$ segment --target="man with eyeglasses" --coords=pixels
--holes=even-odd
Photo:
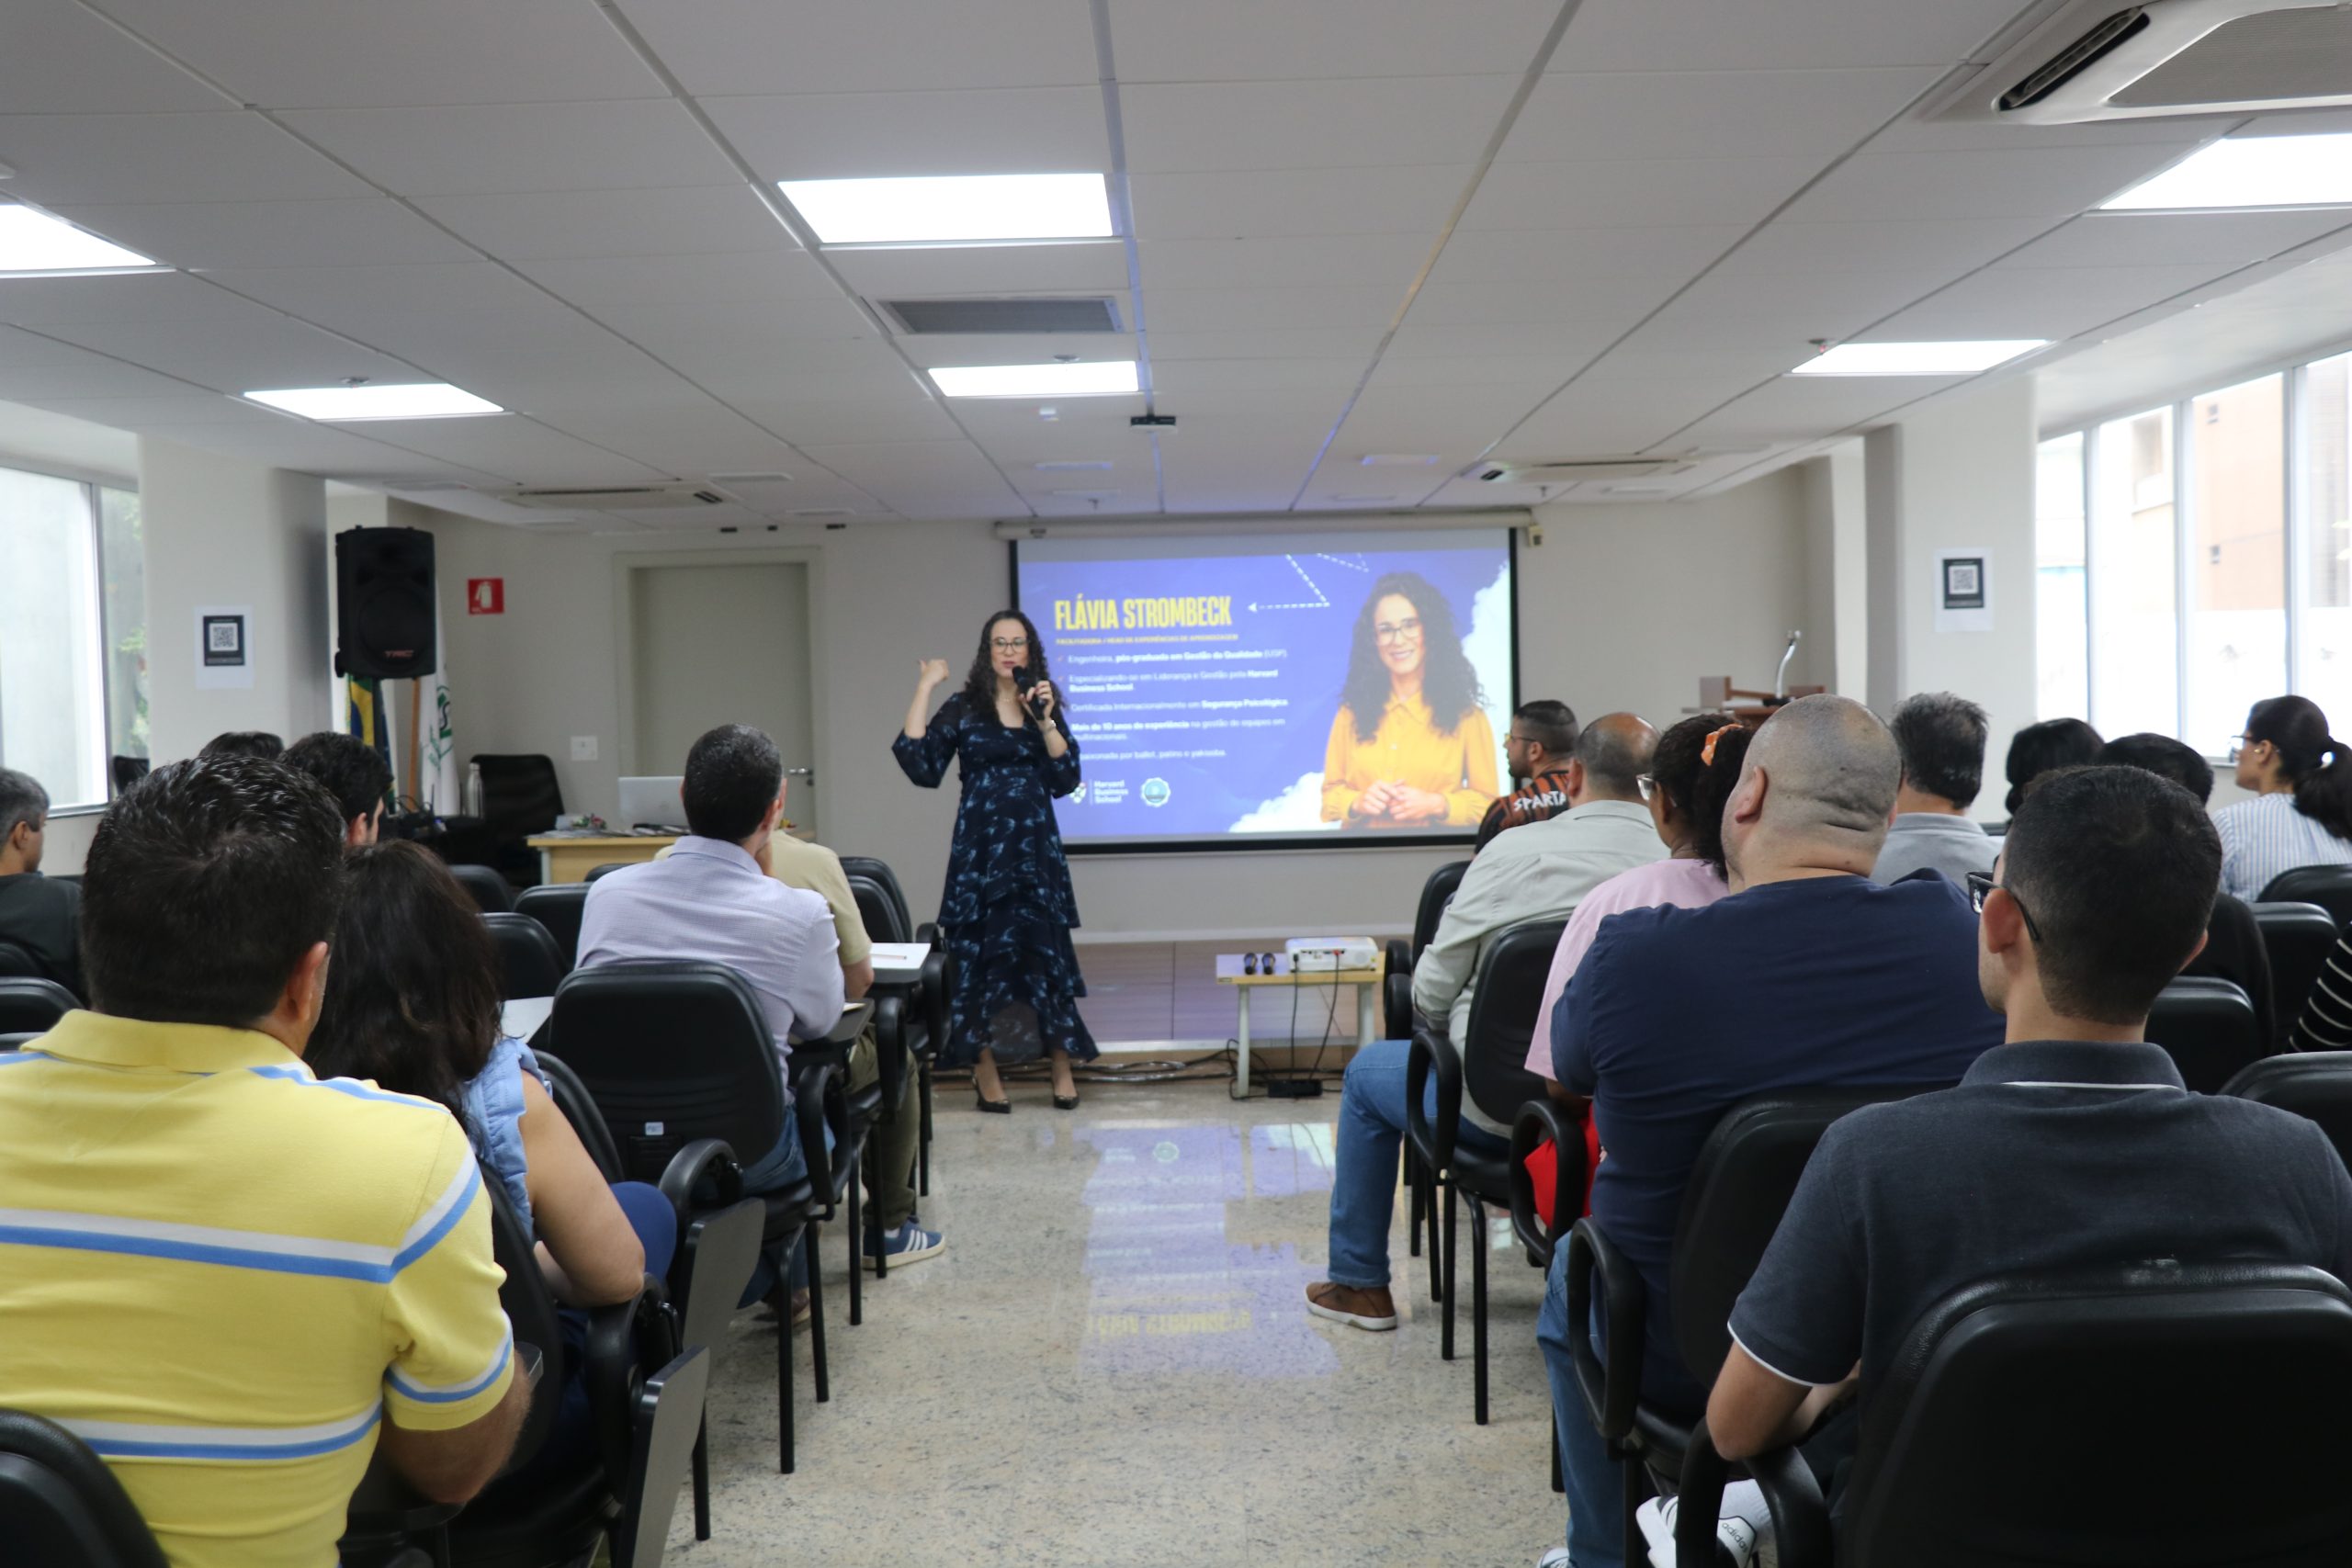
[[[1569,770],[1579,732],[1577,716],[1566,702],[1540,698],[1515,708],[1503,749],[1514,791],[1496,800],[1483,818],[1475,845],[1480,851],[1496,836],[1510,828],[1549,818],[1568,807]]]
[[[59,983],[79,998],[85,995],[78,944],[79,892],[76,886],[40,874],[50,802],[42,784],[23,772],[0,768],[0,944],[13,945],[29,957],[40,976]]]
[[[1717,1450],[1734,1461],[1804,1438],[1821,1411],[1854,1385],[1864,1406],[1918,1315],[1954,1291],[1993,1274],[2043,1273],[2154,1259],[2312,1265],[2352,1281],[2352,1180],[2324,1134],[2309,1120],[2245,1100],[2188,1093],[2165,1049],[2144,1042],[2146,1016],[2157,994],[2202,943],[2222,861],[2219,839],[2200,804],[2177,784],[2136,768],[2103,765],[2054,774],[2021,804],[1994,872],[1968,879],[1980,918],[1975,964],[1984,998],[2005,1017],[2005,1043],[1981,1055],[1956,1089],[1856,1111],[1829,1128],[1729,1323],[1735,1340],[1707,1403],[1706,1422]],[[1841,1421],[1805,1450],[1818,1471],[1850,1437],[1855,1423]]]

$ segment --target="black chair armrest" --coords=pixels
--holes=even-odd
[[[900,1104],[905,1077],[907,999],[900,995],[874,992],[869,994],[876,1049],[876,1065],[884,1119],[890,1117]]]
[[[1758,1483],[1771,1515],[1779,1562],[1785,1568],[1831,1568],[1832,1533],[1827,1508],[1816,1477],[1795,1448],[1780,1448],[1758,1454],[1737,1467]],[[1694,1426],[1685,1450],[1678,1487],[1679,1505],[1674,1534],[1677,1562],[1711,1563],[1718,1561],[1717,1528],[1724,1491],[1735,1467],[1718,1454],[1703,1420]]]
[[[589,1309],[581,1357],[582,1382],[608,1484],[616,1491],[628,1473],[634,1430],[636,1387],[647,1372],[668,1362],[678,1352],[679,1327],[662,1280],[648,1274],[630,1301]]]
[[[1588,1219],[1578,1219],[1568,1233],[1566,1272],[1567,1330],[1575,1375],[1590,1419],[1600,1436],[1612,1442],[1621,1441],[1632,1429],[1634,1411],[1640,1401],[1646,1312],[1646,1288],[1637,1270]],[[1591,1325],[1596,1278],[1606,1337],[1605,1358],[1592,1344]]]
[[[922,1016],[928,1035],[922,1045],[925,1056],[935,1056],[944,1046],[949,1025],[953,973],[951,958],[944,949],[934,945],[922,963],[918,994],[922,1010]]]
[[[682,1234],[692,1213],[706,1208],[724,1208],[742,1197],[741,1168],[729,1145],[720,1139],[705,1138],[689,1143],[671,1157],[658,1186],[675,1212]],[[698,1190],[708,1192],[709,1196],[696,1197]]]
[[[1411,977],[1409,973],[1391,969],[1385,975],[1383,985],[1384,1026],[1383,1037],[1392,1039],[1409,1038],[1412,1025]]]
[[[1509,1176],[1513,1229],[1518,1238],[1547,1266],[1561,1239],[1580,1215],[1584,1205],[1584,1141],[1581,1126],[1566,1109],[1546,1099],[1524,1101],[1514,1118],[1510,1147]],[[1547,1140],[1555,1145],[1557,1175],[1552,1221],[1544,1223],[1535,1209],[1533,1179],[1526,1169],[1526,1160]]]
[[[1459,1127],[1463,1085],[1460,1055],[1450,1040],[1417,1021],[1411,1038],[1407,1065],[1407,1135],[1433,1174],[1449,1169]],[[1434,1120],[1425,1114],[1428,1086],[1433,1077],[1436,1086]]]
[[[794,1103],[790,1109],[797,1121],[806,1163],[813,1189],[821,1201],[833,1190],[831,1156],[824,1139],[829,1101],[838,1101],[834,1089],[843,1071],[834,1060],[807,1058],[814,1055],[796,1046],[793,1060]],[[837,1136],[846,1130],[836,1128]]]

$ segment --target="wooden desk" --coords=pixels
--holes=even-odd
[[[677,841],[674,835],[550,834],[530,837],[526,843],[540,854],[542,884],[574,884],[582,882],[596,865],[614,863],[635,863],[650,861],[662,849]]]
[[[1230,1099],[1246,1099],[1249,1088],[1250,1032],[1250,996],[1251,988],[1348,986],[1353,988],[1358,1020],[1357,1044],[1360,1049],[1372,1043],[1385,978],[1385,952],[1382,949],[1372,968],[1356,970],[1313,970],[1295,976],[1290,973],[1286,954],[1274,953],[1275,972],[1244,973],[1244,954],[1217,954],[1215,961],[1216,983],[1236,987],[1238,1001],[1235,1087],[1228,1090]]]

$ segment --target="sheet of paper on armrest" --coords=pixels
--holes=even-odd
[[[1754,1481],[1733,1481],[1724,1487],[1717,1529],[1718,1539],[1738,1568],[1778,1568],[1777,1542],[1768,1506],[1760,1488]],[[1636,1516],[1653,1568],[1678,1568],[1674,1532],[1679,1500],[1651,1498],[1640,1505]]]
[[[502,1031],[506,1036],[527,1042],[552,1012],[553,997],[514,999],[504,1003],[502,1009]]]
[[[931,950],[931,944],[924,942],[873,942],[871,946],[871,960],[876,971],[916,970],[924,963]]]

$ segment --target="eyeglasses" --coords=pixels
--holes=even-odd
[[[1635,782],[1640,798],[1645,802],[1650,801],[1655,795],[1657,786],[1657,782],[1654,774],[1643,773],[1636,775]]]
[[[1029,646],[1029,641],[1025,638],[991,638],[989,646],[994,650],[1000,652],[1015,652],[1025,651]]]
[[[1399,643],[1419,638],[1422,629],[1422,621],[1417,617],[1409,617],[1396,623],[1375,623],[1374,629],[1376,641],[1382,644]]]
[[[1996,881],[1989,873],[1968,873],[1965,881],[1973,908],[1980,914],[1984,908],[1989,893],[1997,887],[2008,894],[2011,902],[2015,905],[2031,940],[2038,944],[2043,942],[2037,924],[2013,890]]]
[[[2242,733],[2232,738],[2233,743],[2227,753],[2227,760],[2232,765],[2235,765],[2251,745],[2262,744],[2249,736]]]

